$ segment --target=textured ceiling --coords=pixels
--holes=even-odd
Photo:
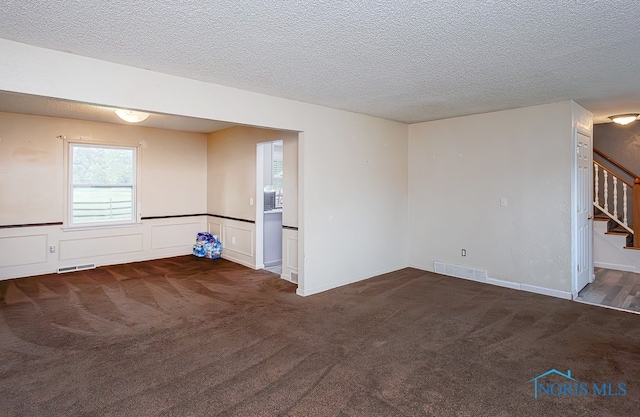
[[[619,112],[640,111],[640,9],[633,2],[576,0],[446,1],[353,0],[348,2],[267,0],[257,1],[235,0],[212,1],[124,0],[74,2],[66,0],[4,0],[0,12],[0,37],[11,40],[156,71],[410,123],[574,99],[600,117]]]

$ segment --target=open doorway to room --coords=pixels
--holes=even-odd
[[[284,178],[283,174],[284,162],[284,146],[282,140],[257,143],[256,162],[256,191],[257,201],[256,210],[257,252],[262,252],[262,263],[265,269],[278,275],[282,275],[283,246],[282,233],[283,222]],[[262,231],[262,239],[259,238],[259,231]]]
[[[634,123],[623,125],[612,123],[600,123],[593,126],[593,164],[591,169],[593,176],[593,198],[594,214],[593,231],[595,279],[581,289],[575,300],[592,304],[636,312],[640,311],[640,245],[639,222],[634,219],[640,219],[640,171],[638,137],[640,133],[640,124]]]
[[[297,283],[298,263],[298,223],[299,205],[298,192],[299,132],[244,126],[238,126],[208,135],[208,175],[210,179],[208,186],[209,231],[213,234],[219,231],[222,237],[223,253],[222,257],[254,269],[274,268],[279,277]]]
[[[3,136],[3,146],[28,144],[28,151],[43,155],[53,174],[46,176],[48,183],[40,176],[26,176],[27,182],[18,182],[14,187],[34,189],[55,203],[41,207],[52,207],[47,211],[34,211],[26,222],[19,211],[5,223],[5,237],[26,242],[15,246],[18,262],[7,274],[12,278],[55,272],[60,268],[142,261],[191,254],[197,233],[206,231],[218,236],[222,243],[222,258],[253,269],[263,269],[263,216],[255,217],[257,207],[264,214],[264,184],[260,185],[260,192],[256,194],[256,143],[282,141],[282,147],[275,151],[282,153],[282,191],[277,202],[282,204],[281,236],[280,241],[282,272],[279,276],[301,286],[304,278],[298,279],[298,271],[302,272],[302,264],[299,260],[298,220],[304,214],[299,205],[299,160],[298,146],[303,132],[240,125],[231,122],[155,113],[135,125],[118,118],[112,107],[0,91],[0,115],[6,125],[15,126],[10,140]],[[81,239],[61,230],[64,199],[52,190],[62,189],[64,166],[63,140],[50,140],[57,135],[88,143],[109,143],[111,136],[117,137],[113,145],[139,146],[141,183],[137,188],[139,223],[132,226],[131,232],[114,235],[107,227],[84,231]],[[36,228],[42,237],[39,241],[42,250],[25,252],[19,249],[31,243],[31,234],[25,235],[24,225]],[[22,161],[10,157],[13,153],[9,152],[7,157],[17,172],[22,172]],[[74,241],[73,254],[66,249]],[[89,246],[92,241],[102,243]],[[262,226],[256,229],[258,220]],[[103,243],[108,237],[109,245]]]

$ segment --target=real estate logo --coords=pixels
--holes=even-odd
[[[622,382],[615,383],[609,382],[605,382],[601,383],[595,382],[590,383],[578,381],[572,377],[570,369],[565,374],[555,369],[551,369],[533,378],[526,383],[534,383],[534,399],[541,396],[562,397],[585,397],[589,396],[610,397],[626,396],[627,392],[627,388],[626,383]],[[553,382],[549,381],[550,377],[554,375],[561,377],[553,380],[561,379],[562,382]]]

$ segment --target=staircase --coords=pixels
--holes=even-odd
[[[635,174],[594,147],[594,266],[603,268],[634,272],[640,272],[640,180]]]
[[[594,219],[597,222],[606,222],[602,223],[594,224],[594,229],[596,228],[604,234],[606,235],[619,236],[623,237],[624,240],[617,239],[623,243],[623,248],[628,249],[637,249],[633,247],[633,234],[600,210],[596,208],[595,210]],[[604,227],[599,226],[604,223]]]

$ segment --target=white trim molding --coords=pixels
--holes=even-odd
[[[520,284],[520,289],[524,291],[540,294],[569,300],[573,299],[572,293],[570,292],[552,289],[526,284]]]

